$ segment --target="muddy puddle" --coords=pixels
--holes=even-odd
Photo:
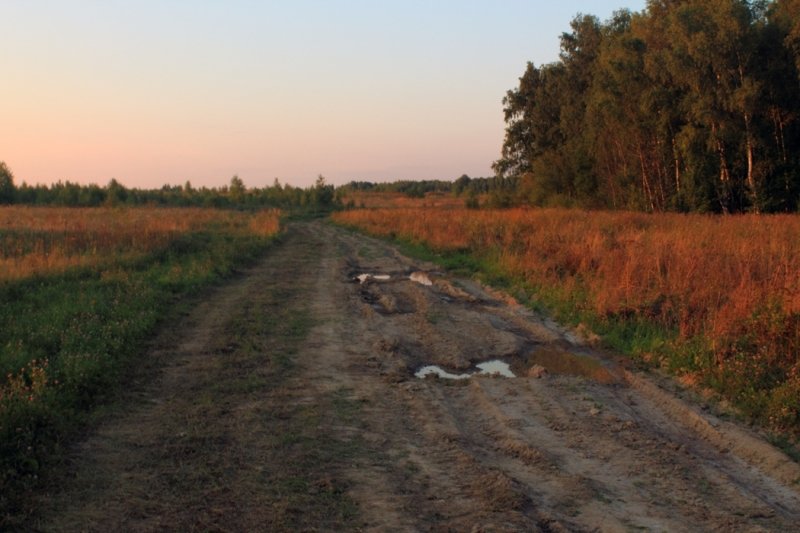
[[[359,281],[360,284],[363,284],[370,280],[383,281],[387,281],[391,280],[391,275],[381,274],[361,273],[363,274],[356,275],[354,279]]]
[[[361,284],[367,283],[369,281],[388,281],[392,279],[392,276],[388,274],[363,273],[353,276],[353,281],[357,281]],[[406,279],[408,279],[413,282],[426,286],[432,286],[433,282],[427,273],[416,271],[408,275]]]
[[[469,373],[459,374],[455,374],[448,372],[436,365],[429,365],[421,368],[415,373],[415,377],[423,379],[430,375],[435,375],[442,379],[459,380],[467,379],[471,378],[473,374]]]
[[[509,364],[498,360],[492,360],[476,365],[480,372],[478,373],[485,375],[498,375],[502,377],[512,378],[516,377],[512,371]]]
[[[496,375],[501,377],[512,378],[517,377],[512,371],[509,364],[499,360],[490,360],[476,365],[477,371],[469,373],[456,374],[448,372],[437,365],[428,365],[421,368],[415,372],[415,377],[420,378],[425,378],[430,375],[435,375],[442,379],[461,380],[468,379],[476,375]]]
[[[543,367],[548,373],[584,377],[602,383],[607,384],[619,382],[620,378],[615,375],[596,358],[586,355],[578,354],[553,346],[545,346],[531,352],[526,358],[526,364],[530,369],[536,366]]]

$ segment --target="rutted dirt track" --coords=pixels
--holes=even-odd
[[[140,385],[128,410],[104,424],[75,449],[66,478],[58,489],[42,498],[38,527],[43,531],[176,530],[231,531],[317,530],[426,531],[793,531],[800,522],[800,467],[746,429],[696,408],[523,308],[467,280],[456,280],[435,272],[435,267],[405,258],[386,244],[317,222],[291,225],[285,239],[257,266],[215,292],[173,331],[160,336],[149,355],[165,361],[160,377]],[[477,363],[497,359],[507,362],[519,378],[480,376],[461,381],[413,377],[418,367],[433,364],[455,373],[473,372]],[[409,280],[410,273],[426,272],[431,286]],[[359,274],[388,275],[389,279],[355,280]]]

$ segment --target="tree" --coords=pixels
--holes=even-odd
[[[783,43],[790,52],[794,59],[798,74],[800,71],[800,0],[775,0],[772,4],[772,8],[768,15],[773,24],[780,26],[784,35]]]
[[[580,15],[571,22],[572,32],[561,36],[561,57],[559,62],[537,68],[529,62],[517,89],[508,92],[503,101],[507,129],[500,159],[493,164],[493,168],[499,177],[524,177],[525,190],[531,192],[526,201],[537,204],[546,204],[552,197],[560,204],[589,202],[596,197],[597,182],[592,159],[583,131],[585,122],[587,90],[593,77],[593,65],[597,55],[602,37],[599,23],[595,17]],[[507,203],[508,193],[495,194]]]
[[[633,17],[629,11],[623,10],[615,13],[613,17],[603,28],[603,38],[594,67],[594,75],[587,100],[586,133],[599,180],[598,190],[611,201],[611,207],[641,208],[656,212],[664,209],[666,193],[661,175],[662,163],[660,143],[662,133],[656,119],[660,115],[647,109],[653,84],[646,74],[644,66],[646,46],[644,41],[633,29]]]
[[[125,202],[128,197],[128,190],[115,179],[113,177],[109,182],[106,188],[106,203],[111,206],[115,206]],[[77,190],[74,194],[77,200]],[[69,182],[67,182],[67,187],[69,190]]]
[[[687,111],[688,122],[694,126],[694,131],[704,135],[707,152],[717,160],[718,178],[716,186],[720,208],[725,212],[749,209],[759,212],[763,206],[764,167],[758,159],[762,142],[758,135],[758,123],[764,112],[762,105],[763,82],[758,75],[760,58],[756,56],[760,27],[759,10],[745,0],[686,0],[668,16],[673,58],[669,65],[673,77],[686,92],[682,104]]]
[[[464,174],[455,180],[452,186],[452,191],[454,195],[459,196],[466,191],[469,187],[471,179],[468,175]]]
[[[311,190],[311,201],[314,206],[324,208],[328,208],[333,206],[335,194],[335,190],[333,186],[326,183],[326,179],[320,174],[316,180],[314,187]]]
[[[244,201],[246,194],[246,188],[242,179],[237,176],[239,175],[235,175],[231,178],[228,191],[230,200],[235,204],[240,204]]]
[[[0,204],[9,204],[13,203],[15,194],[14,178],[13,174],[4,161],[0,161]]]
[[[779,0],[770,4],[757,20],[756,62],[757,74],[762,87],[760,104],[761,112],[757,117],[756,127],[760,142],[759,147],[762,152],[759,171],[763,175],[762,188],[762,207],[767,211],[796,211],[800,197],[800,159],[798,152],[800,105],[800,78],[798,71],[800,56],[800,38],[796,50],[792,45],[791,35],[793,28],[797,28],[800,37],[800,0]],[[786,82],[793,79],[799,80],[797,84]]]
[[[540,132],[536,125],[542,78],[541,73],[533,64],[529,62],[523,75],[519,80],[519,88],[508,91],[503,100],[505,119],[507,126],[500,159],[494,162],[493,168],[498,176],[517,175],[531,171],[533,161],[541,150],[540,146],[541,141],[538,137]],[[546,100],[542,99],[542,103],[547,104]]]
[[[800,196],[800,0],[649,0],[645,11],[636,14],[622,9],[601,25],[593,16],[579,15],[572,20],[571,31],[562,35],[560,61],[538,67],[528,63],[519,84],[503,99],[506,129],[501,158],[492,166],[499,177],[518,177],[517,199],[536,205],[570,205],[642,209],[650,211],[679,210],[730,212],[790,211],[797,208]]]

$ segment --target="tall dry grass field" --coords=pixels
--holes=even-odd
[[[393,192],[353,191],[348,193],[341,198],[342,203],[357,206],[361,208],[412,208],[417,207],[440,208],[464,207],[464,199],[445,193],[428,192],[423,198],[411,197],[403,193]]]
[[[662,353],[639,353],[645,359],[670,356],[662,361],[690,381],[713,387],[747,411],[776,429],[797,432],[800,425],[800,217],[790,215],[721,217],[673,214],[649,214],[548,209],[463,210],[414,209],[351,210],[334,215],[337,221],[375,234],[424,243],[441,251],[469,251],[491,261],[498,268],[583,313],[589,312],[600,321],[637,321],[657,324],[674,335]]]
[[[277,211],[264,211],[253,215],[230,211],[194,208],[131,208],[127,209],[109,208],[63,208],[14,206],[0,208],[0,281],[26,278],[32,275],[52,274],[76,267],[100,267],[105,264],[133,258],[164,248],[181,235],[215,226],[267,236],[278,232],[279,217]]]

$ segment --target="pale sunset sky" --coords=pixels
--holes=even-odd
[[[538,65],[558,59],[559,36],[577,13],[594,14],[604,21],[617,9],[644,10],[645,0],[552,1],[514,0],[281,1],[227,0],[0,0],[3,44],[0,51],[0,158],[13,171],[16,183],[50,183],[60,180],[104,185],[113,177],[127,187],[151,188],[191,181],[194,186],[222,186],[236,173],[250,187],[269,185],[275,180],[306,187],[320,174],[336,185],[352,180],[453,179],[465,173],[474,177],[491,175],[490,164],[499,157],[504,128],[501,98],[518,82],[528,60]]]

